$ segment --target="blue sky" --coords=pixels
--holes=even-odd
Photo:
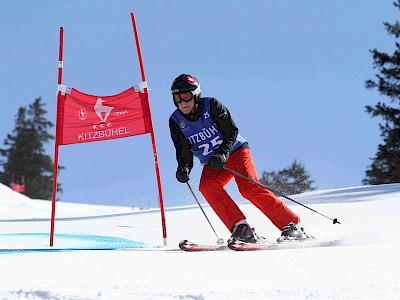
[[[47,118],[55,124],[59,29],[63,25],[65,32],[63,83],[86,93],[97,95],[114,95],[138,83],[141,79],[130,16],[134,11],[138,27],[147,80],[150,88],[150,100],[160,165],[165,205],[192,204],[193,200],[185,185],[179,184],[175,178],[176,163],[174,149],[169,135],[168,118],[175,108],[169,91],[172,80],[182,72],[196,75],[202,87],[202,95],[216,97],[229,108],[243,136],[249,141],[259,173],[286,168],[296,159],[305,165],[318,189],[359,186],[380,141],[378,126],[380,119],[372,119],[364,111],[364,106],[387,100],[377,92],[365,89],[364,82],[374,77],[370,50],[374,48],[391,53],[396,41],[384,31],[383,21],[395,22],[399,15],[392,1],[381,0],[349,1],[342,0],[296,1],[96,1],[92,0],[26,1],[3,0],[0,15],[0,100],[2,108],[0,123],[0,145],[13,129],[15,116],[19,107],[28,105],[41,95],[48,111]],[[60,197],[64,201],[140,206],[157,206],[157,191],[150,135],[131,138],[60,147],[59,163],[67,168],[58,176],[64,192]],[[192,186],[197,189],[201,165],[196,161],[191,180]],[[48,154],[54,156],[54,143],[45,146]],[[229,189],[236,194],[234,184]]]

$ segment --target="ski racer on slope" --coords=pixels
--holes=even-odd
[[[232,234],[231,238],[246,242],[256,243],[252,228],[247,222],[244,214],[223,187],[234,177],[242,197],[247,199],[259,209],[281,232],[281,237],[277,240],[296,239],[301,239],[307,236],[299,226],[299,217],[294,213],[270,191],[252,183],[225,170],[224,166],[258,182],[258,177],[248,142],[240,135],[238,129],[227,108],[216,99],[209,97],[200,97],[201,93],[200,84],[193,75],[182,74],[173,81],[171,88],[174,103],[177,108],[172,114],[169,120],[170,134],[176,150],[176,157],[178,164],[176,175],[177,180],[182,183],[188,182],[190,172],[193,167],[193,156],[197,157],[203,166],[199,189],[209,204],[228,229]]]

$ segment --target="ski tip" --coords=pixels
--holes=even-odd
[[[187,240],[183,240],[179,242],[179,248],[182,249],[186,249],[188,244],[191,244],[191,242]]]
[[[232,250],[239,251],[243,251],[246,246],[249,243],[242,242],[244,241],[237,240],[233,238],[232,238],[228,240],[228,247]]]

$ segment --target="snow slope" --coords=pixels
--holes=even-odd
[[[168,247],[161,247],[162,237],[159,210],[138,211],[128,207],[111,207],[57,202],[55,244],[53,248],[48,246],[49,240],[51,205],[49,201],[33,200],[13,192],[4,186],[0,186],[0,299],[281,299],[400,299],[400,260],[399,256],[400,240],[397,230],[400,226],[400,183],[391,185],[367,186],[314,192],[293,196],[293,198],[332,218],[337,218],[342,224],[333,225],[331,221],[303,207],[286,202],[302,219],[302,226],[310,233],[320,238],[345,237],[341,246],[318,248],[249,252],[244,253],[231,251],[194,253],[188,253],[177,250],[177,244],[182,238],[200,242],[215,243],[217,239],[201,212],[196,206],[167,209]],[[251,225],[255,227],[257,232],[270,240],[276,239],[280,232],[254,208],[241,199],[239,203]],[[204,208],[219,236],[228,239],[229,233],[206,204]],[[182,185],[182,197],[191,197]]]

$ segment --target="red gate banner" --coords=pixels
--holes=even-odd
[[[24,193],[25,193],[25,188],[24,184],[20,184],[12,183],[11,186],[12,190],[17,192]]]
[[[148,97],[147,93],[136,92],[134,88],[130,88],[119,94],[111,96],[96,96],[83,93],[73,88],[69,89],[66,93],[59,98],[57,113],[58,127],[57,144],[62,145],[100,141],[128,137],[152,132],[152,127]]]

